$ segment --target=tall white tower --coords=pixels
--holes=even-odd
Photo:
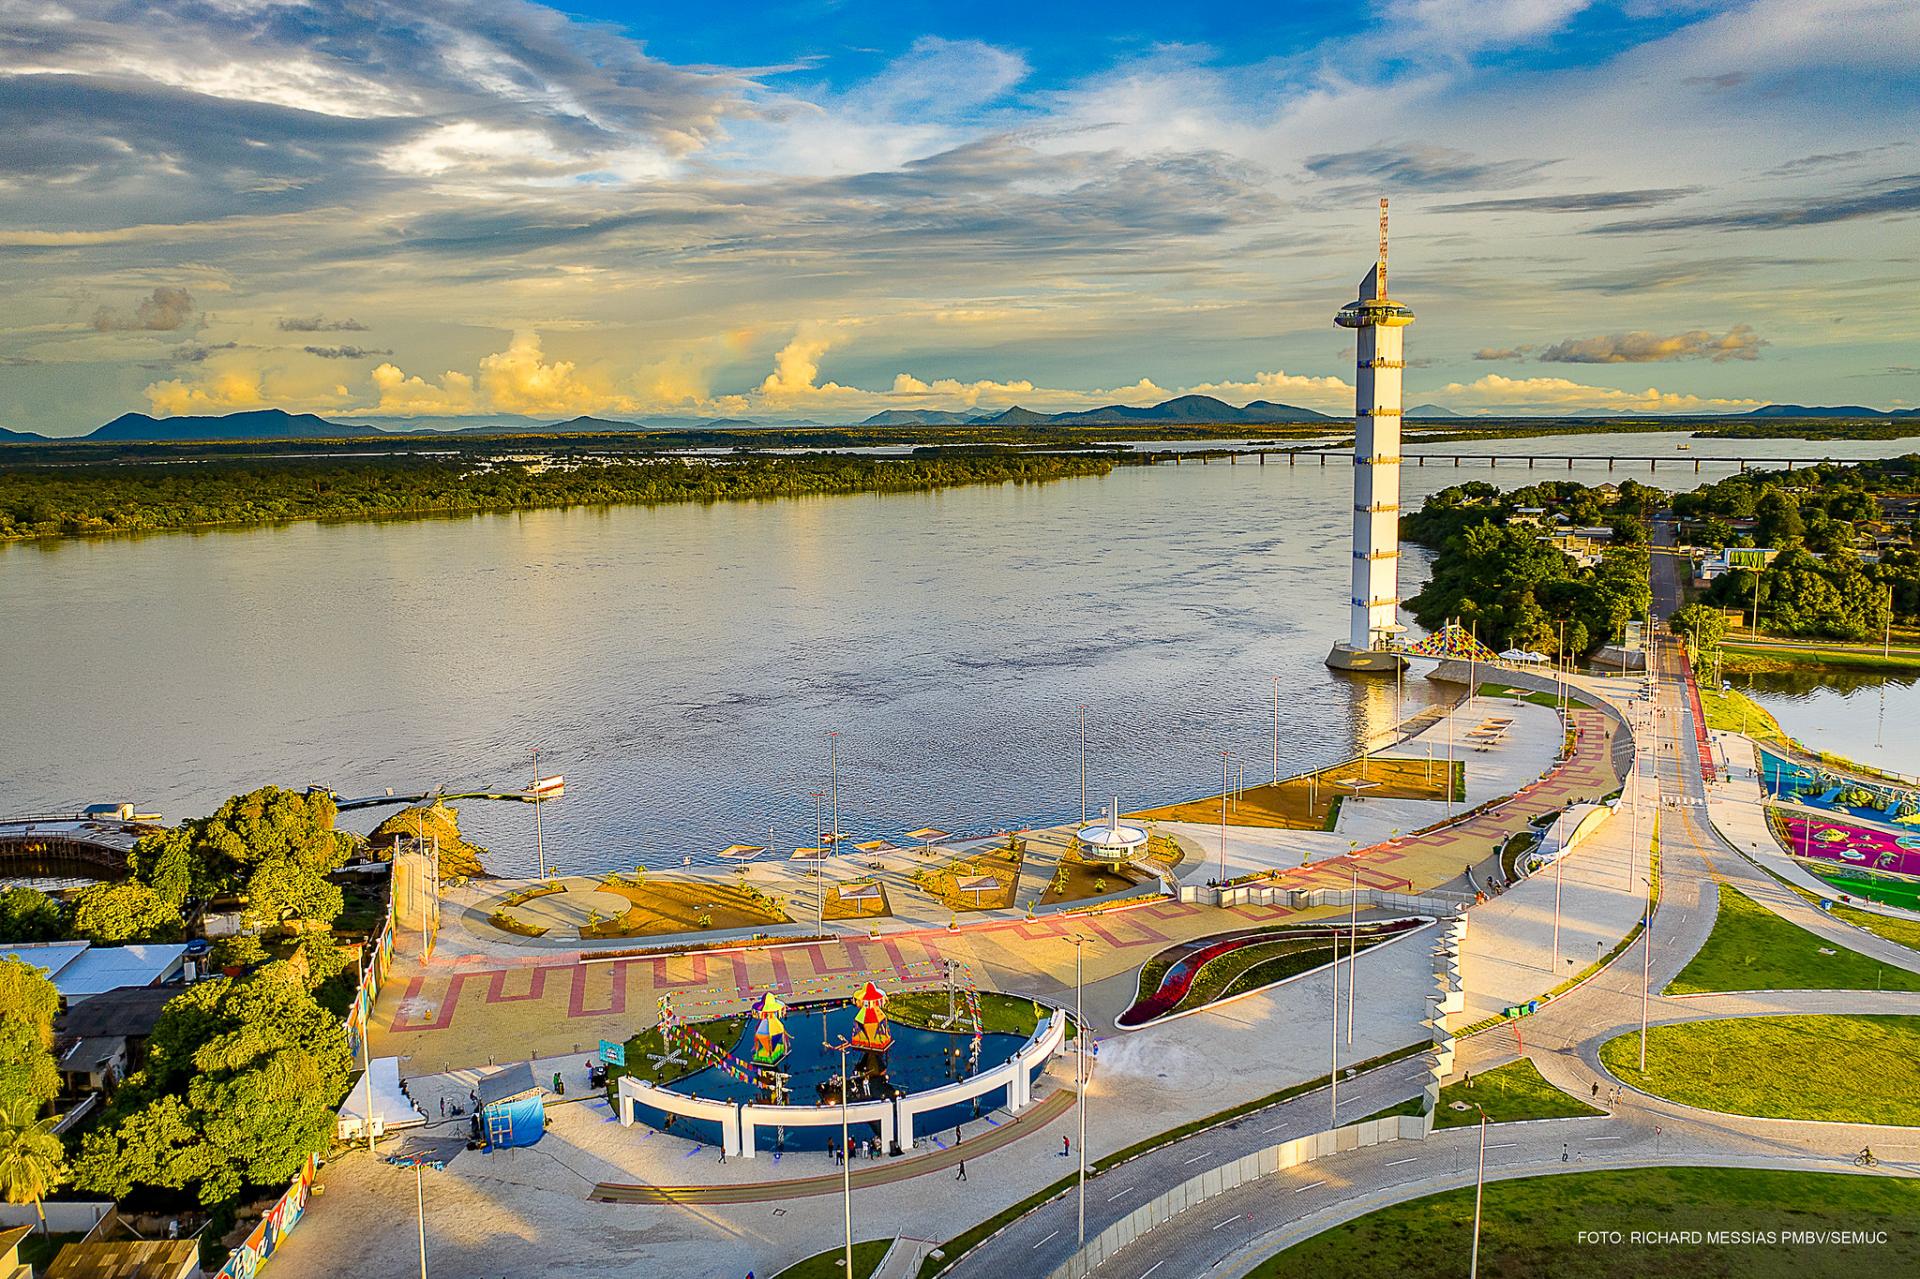
[[[1401,418],[1402,414],[1403,328],[1415,320],[1412,310],[1388,297],[1388,201],[1380,200],[1379,259],[1360,285],[1358,298],[1338,311],[1334,323],[1356,331],[1356,422],[1355,426],[1352,588],[1349,638],[1331,651],[1326,664],[1339,669],[1392,673],[1402,660],[1384,646],[1397,632]]]

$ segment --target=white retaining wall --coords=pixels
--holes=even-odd
[[[52,1233],[88,1234],[115,1207],[112,1201],[50,1201],[42,1204],[48,1231]],[[40,1219],[33,1204],[16,1204],[0,1203],[0,1228],[23,1226],[39,1227]]]

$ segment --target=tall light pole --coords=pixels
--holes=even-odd
[[[1273,696],[1272,742],[1273,766],[1273,781],[1277,784],[1279,780],[1279,675],[1272,676]]]
[[[824,895],[823,872],[825,858],[820,850],[822,827],[821,805],[824,795],[822,791],[816,790],[810,793],[816,802],[816,832],[814,850],[814,856],[816,871],[816,892],[818,904],[818,919],[819,931],[824,932]]]
[[[1648,1030],[1650,979],[1650,959],[1653,940],[1652,931],[1655,906],[1652,895],[1651,879],[1647,877],[1644,881],[1648,888],[1646,920],[1643,930],[1643,985],[1641,1007],[1641,1030],[1639,1044],[1639,1070],[1644,1077],[1646,1069],[1646,1050]]]
[[[1080,799],[1081,827],[1085,827],[1087,819],[1086,782],[1086,706],[1083,704],[1078,707],[1080,716],[1079,744],[1080,748]]]
[[[1470,1265],[1470,1279],[1477,1279],[1477,1268],[1482,1212],[1487,1124],[1487,1114],[1481,1107],[1479,1158],[1477,1177],[1473,1236]]]
[[[840,830],[838,824],[837,787],[837,730],[830,730],[828,734],[830,739],[830,777],[831,815],[833,840],[832,852],[837,855],[839,851]]]
[[[1348,963],[1348,1008],[1346,1038],[1348,1045],[1352,1044],[1356,982],[1355,962],[1357,957],[1357,913],[1358,869],[1356,861],[1352,866],[1352,886],[1350,892],[1350,929]]]
[[[1330,1129],[1337,1129],[1338,1048],[1339,1038],[1339,939],[1335,930],[1332,934],[1333,954],[1330,1035]]]
[[[538,762],[539,748],[535,745],[532,749],[533,769],[533,794],[532,798],[536,821],[536,853],[539,879],[543,881],[547,878],[543,850],[541,815],[541,801],[539,791],[540,776]]]
[[[419,1259],[421,1279],[428,1279],[428,1271],[425,1234],[424,1229],[424,1198],[423,1179],[424,1169],[422,1163],[416,1162],[414,1168],[416,1175],[416,1191]]]
[[[1557,848],[1555,859],[1555,894],[1553,940],[1553,957],[1550,971],[1557,976],[1560,957],[1561,900],[1564,856],[1564,848]]]
[[[1219,882],[1223,894],[1227,884],[1226,857],[1227,802],[1230,786],[1231,754],[1227,751],[1222,751],[1223,765],[1223,789],[1221,795],[1220,860]]]
[[[1079,1245],[1083,1247],[1085,1242],[1086,1142],[1087,1086],[1090,1077],[1086,1067],[1086,1035],[1083,1018],[1083,983],[1082,952],[1085,936],[1077,934],[1071,938],[1076,950],[1076,990],[1075,1019],[1077,1108],[1079,1112],[1079,1156],[1078,1235]]]
[[[851,1082],[846,1061],[851,1042],[844,1037],[834,1048],[839,1052],[841,1061],[840,1081],[842,1138],[841,1147],[843,1171],[843,1216],[845,1235],[844,1267],[846,1275],[854,1275],[851,1218],[851,1200],[850,1177],[852,1154],[849,1148],[848,1111],[848,1096]]]

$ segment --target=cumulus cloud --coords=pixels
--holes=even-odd
[[[156,287],[148,297],[139,301],[131,311],[104,305],[96,310],[90,322],[97,331],[176,331],[188,326],[193,321],[193,298],[186,287]]]
[[[374,368],[372,378],[377,400],[371,411],[385,413],[438,414],[489,412],[527,415],[568,415],[631,408],[635,399],[615,391],[578,370],[574,361],[546,360],[538,333],[517,333],[507,349],[481,358],[477,375],[447,370],[437,383],[408,374],[390,362]]]
[[[1712,398],[1682,393],[1664,392],[1652,387],[1637,392],[1610,387],[1586,385],[1559,377],[1512,378],[1490,373],[1469,383],[1448,383],[1442,393],[1459,401],[1481,405],[1567,411],[1668,412],[1735,410],[1758,407],[1765,401],[1733,398]]]
[[[300,333],[346,331],[365,331],[370,327],[353,318],[330,319],[318,314],[309,316],[282,317],[276,322],[279,331]]]
[[[323,359],[362,359],[391,356],[395,353],[390,349],[370,349],[352,345],[330,346],[320,346],[310,345],[303,348],[306,353]]]
[[[220,413],[269,407],[270,403],[257,372],[236,369],[217,373],[200,383],[189,384],[179,379],[156,382],[146,387],[144,393],[152,412],[157,416]]]
[[[1284,371],[1258,372],[1248,381],[1221,381],[1200,383],[1183,389],[1182,394],[1208,395],[1227,400],[1285,400],[1302,399],[1322,403],[1332,403],[1352,395],[1354,387],[1340,377],[1290,374]]]
[[[1716,363],[1734,359],[1755,361],[1764,342],[1750,325],[1740,324],[1719,337],[1703,329],[1668,335],[1636,331],[1560,341],[1542,350],[1538,358],[1541,362],[1595,364],[1646,363],[1708,358]]]

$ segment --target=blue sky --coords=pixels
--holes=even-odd
[[[851,421],[886,408],[1081,408],[1192,392],[1350,409],[1351,343],[1327,322],[1368,264],[1377,196],[1393,198],[1395,288],[1421,315],[1409,338],[1409,396],[1468,412],[1735,412],[1769,401],[1911,405],[1920,395],[1915,214],[1920,212],[1920,7],[1907,0],[1407,0],[1301,5],[577,4],[561,9],[518,0],[0,0],[0,261],[15,286],[0,322],[0,426],[72,435],[122,411],[209,412],[274,405],[361,420],[670,415]]]

